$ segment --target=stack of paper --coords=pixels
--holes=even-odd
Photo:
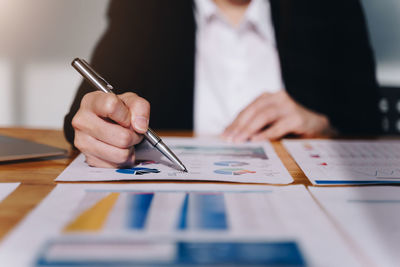
[[[400,235],[400,188],[393,187],[343,188],[306,188],[300,185],[283,187],[260,185],[193,183],[162,183],[106,184],[60,184],[0,245],[0,261],[10,267],[34,266],[39,267],[79,266],[83,267],[108,266],[247,266],[394,266],[400,261],[398,254]],[[165,140],[189,169],[187,174],[179,172],[155,149],[146,145],[137,149],[138,166],[128,169],[104,169],[88,167],[82,154],[58,177],[58,181],[166,180],[224,181],[226,182],[287,184],[293,180],[269,143],[256,143],[233,145],[214,140],[188,139],[171,139]],[[284,144],[299,165],[314,184],[351,184],[400,182],[400,142],[390,141],[284,140]],[[0,185],[0,202],[2,190]]]
[[[7,267],[40,266],[97,266],[101,263],[113,266],[129,266],[137,264],[144,266],[215,266],[223,262],[238,266],[362,266],[352,250],[321,211],[303,186],[274,187],[268,186],[235,185],[185,184],[74,184],[57,185],[53,192],[13,231],[0,248],[0,262],[7,262]],[[31,242],[25,242],[28,235]]]
[[[18,187],[20,183],[0,183],[0,203],[3,200]]]
[[[322,140],[284,140],[283,142],[286,148],[312,183],[320,185],[345,184],[375,184],[400,183],[400,141],[366,141]]]
[[[345,188],[310,188],[310,190],[339,226],[344,233],[349,237],[350,242],[355,248],[360,256],[365,262],[365,266],[399,266],[400,260],[400,187],[347,187]]]

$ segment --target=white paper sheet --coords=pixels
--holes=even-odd
[[[309,188],[313,194],[359,249],[365,259],[369,262],[371,266],[399,266],[400,260],[400,187],[387,186],[383,187],[373,186],[375,187],[357,187],[335,188]]]
[[[69,238],[77,241],[95,239],[99,237],[119,239],[140,238],[155,238],[159,240],[166,238],[180,238],[194,240],[231,240],[292,240],[298,244],[308,266],[360,266],[358,259],[317,205],[303,186],[278,187],[255,185],[169,184],[62,184],[57,186],[35,210],[6,238],[0,248],[0,261],[10,267],[17,267],[31,266],[46,248],[44,245],[59,238]],[[189,197],[185,230],[176,228],[176,220],[183,212],[180,208],[187,194],[209,194],[223,197],[225,205],[224,211],[227,219],[225,228],[205,229],[201,219],[195,217],[202,213],[190,211],[199,207],[206,207],[196,204],[202,199]],[[88,210],[94,207],[102,198],[111,196],[111,192],[119,194],[112,210],[108,214],[105,222],[98,231],[88,233],[83,230],[65,233],[66,226],[70,226]],[[130,230],[120,223],[125,221],[127,194],[134,192],[155,192],[145,224],[142,229]],[[72,256],[85,258],[95,255],[110,256],[107,246],[87,247],[77,250],[80,244],[63,246],[62,242],[48,251],[50,257],[60,258]],[[168,257],[170,249],[161,245],[157,249],[160,257]],[[207,208],[220,210],[219,204]],[[129,255],[122,254],[118,257],[129,257]]]
[[[18,187],[20,183],[0,183],[0,203],[3,200]]]
[[[251,183],[287,184],[293,182],[292,178],[278,157],[270,143],[266,142],[260,143],[234,144],[230,144],[214,139],[172,138],[164,138],[164,141],[182,161],[186,166],[189,172],[185,173],[176,170],[166,158],[158,151],[150,146],[145,141],[144,145],[137,149],[137,159],[141,161],[132,169],[124,169],[120,170],[90,167],[85,163],[84,155],[79,155],[60,175],[56,180],[59,181],[98,181],[133,180],[182,180],[215,181]]]
[[[283,144],[312,183],[320,185],[345,184],[373,184],[396,183],[400,183],[400,141],[385,141],[381,140],[375,141],[326,140],[284,140]]]

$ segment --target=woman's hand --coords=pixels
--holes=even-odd
[[[234,142],[243,142],[248,140],[253,141],[258,141],[270,139],[272,140],[279,139],[289,134],[294,134],[303,137],[313,137],[333,133],[329,120],[325,115],[317,113],[306,108],[297,103],[283,90],[276,93],[265,93],[261,95],[243,110],[240,113],[232,123],[225,130],[222,136],[226,140]]]
[[[124,166],[132,166],[135,161],[134,145],[140,143],[143,137],[143,133],[147,132],[150,113],[150,106],[149,102],[133,93],[126,93],[121,95],[107,94],[100,92],[92,92],[85,95],[81,102],[80,108],[72,120],[72,125],[75,130],[75,135],[74,144],[86,157],[86,162],[91,166],[109,168],[114,168]]]

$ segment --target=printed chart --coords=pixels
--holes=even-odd
[[[185,165],[189,172],[185,173],[175,169],[171,164],[161,153],[145,142],[136,149],[136,165],[132,168],[115,170],[89,167],[85,162],[85,157],[82,155],[78,156],[57,179],[57,181],[99,181],[122,180],[182,180],[215,181],[255,183],[287,184],[294,181],[283,165],[270,143],[266,142],[260,143],[230,144],[219,140],[213,139],[173,138],[165,138],[164,140]]]
[[[260,223],[269,219],[257,209],[263,209],[268,201],[268,191],[262,192],[243,192],[239,193],[231,192],[137,192],[133,191],[125,192],[87,191],[72,218],[63,230],[67,233],[80,232],[104,232],[108,233],[137,231],[151,233],[176,234],[176,233],[214,231],[235,233],[241,235],[250,235],[254,231],[258,235],[268,232],[271,225]],[[252,217],[238,218],[239,214],[243,214],[253,206]]]
[[[176,215],[168,230],[187,230],[191,229],[206,230],[227,230],[228,226],[223,194],[219,193],[212,194],[208,193],[179,193],[129,192],[119,193],[111,192],[99,200],[91,207],[81,213],[69,223],[65,229],[67,232],[80,231],[95,231],[100,230],[101,225],[108,227],[114,232],[118,227],[120,231],[126,231],[143,230],[155,224],[159,220],[168,220],[167,215]],[[156,218],[152,215],[151,219],[156,221],[149,221],[150,213],[150,207],[154,208],[167,202],[178,204],[176,207],[171,205],[168,210],[158,210]],[[105,193],[102,192],[88,192],[82,203],[89,203]],[[152,210],[151,214],[156,214]]]
[[[34,266],[41,267],[52,267],[69,266],[92,267],[104,266],[123,267],[133,266],[152,267],[166,266],[170,267],[209,266],[235,266],[254,267],[265,266],[307,266],[296,243],[284,241],[226,241],[210,240],[206,241],[154,239],[115,240],[108,238],[97,238],[89,237],[85,239],[74,239],[62,238],[53,240],[47,244]],[[102,250],[101,258],[95,251]],[[58,253],[61,251],[68,251],[68,253]],[[120,251],[126,251],[123,255]]]
[[[284,145],[307,176],[314,184],[322,185],[341,184],[375,184],[396,183],[400,183],[400,141],[385,141],[381,140],[375,141],[324,140],[284,140]]]
[[[106,254],[102,253],[101,261],[96,254],[87,253],[82,259],[82,251],[98,251],[100,247],[122,247],[126,250],[127,246],[131,249],[129,253],[123,256],[124,260],[128,255],[130,264],[139,264],[143,266],[155,266],[160,264],[170,266],[189,266],[193,265],[212,266],[221,263],[233,263],[237,266],[268,265],[275,262],[287,265],[304,266],[304,259],[297,244],[294,240],[289,241],[247,240],[253,231],[253,238],[256,230],[258,236],[267,233],[266,224],[253,224],[252,220],[261,222],[268,219],[260,212],[256,211],[264,205],[259,203],[261,199],[266,199],[268,192],[137,192],[133,191],[113,192],[91,190],[86,192],[73,217],[66,225],[63,230],[65,236],[54,239],[47,243],[37,262],[37,266],[56,266],[61,263],[81,266],[92,265],[108,262],[114,266],[126,266],[126,261],[122,261],[107,249]],[[236,223],[238,214],[243,214],[244,209],[254,207],[253,213],[257,216],[242,218],[240,223]],[[87,240],[82,238],[89,233],[98,233],[98,237]],[[150,234],[149,238],[135,239],[136,234]],[[129,236],[131,232],[132,239],[109,238],[111,236]],[[157,233],[165,238],[161,240],[150,237]],[[200,232],[203,236],[210,236],[206,240],[199,239]],[[207,259],[199,257],[205,253],[211,256]],[[235,233],[242,238],[230,238]],[[59,252],[67,249],[68,256]],[[217,254],[211,252],[216,250],[225,251]],[[196,236],[196,241],[186,236]],[[238,202],[243,202],[241,206],[237,206]],[[221,239],[214,239],[219,235]],[[145,253],[146,257],[138,252]],[[254,251],[253,255],[248,253]]]
[[[0,262],[7,262],[7,267],[44,266],[97,266],[102,265],[117,266],[217,266],[224,262],[237,266],[322,266],[361,266],[348,245],[328,220],[303,186],[276,187],[256,185],[188,184],[179,183],[157,184],[144,183],[138,184],[62,184],[57,186],[42,202],[4,241],[0,246]],[[30,235],[30,242],[26,242],[26,235]]]

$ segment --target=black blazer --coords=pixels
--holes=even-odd
[[[270,0],[272,16],[281,66],[281,70],[286,90],[294,99],[306,107],[327,115],[334,127],[343,133],[364,134],[377,133],[380,128],[379,115],[377,103],[379,97],[375,73],[375,66],[369,42],[362,8],[358,0],[338,0],[332,1],[310,0],[305,1],[291,0]],[[193,104],[195,37],[196,28],[192,1],[186,0],[163,1],[159,0],[113,0],[110,4],[108,15],[109,27],[95,50],[91,61],[95,69],[117,88],[116,93],[131,91],[135,92],[149,100],[152,106],[151,115],[151,127],[158,129],[192,129],[193,121]],[[94,89],[84,82],[80,86],[70,111],[65,118],[64,125],[65,137],[73,144],[74,134],[71,121],[78,109],[83,96]]]

